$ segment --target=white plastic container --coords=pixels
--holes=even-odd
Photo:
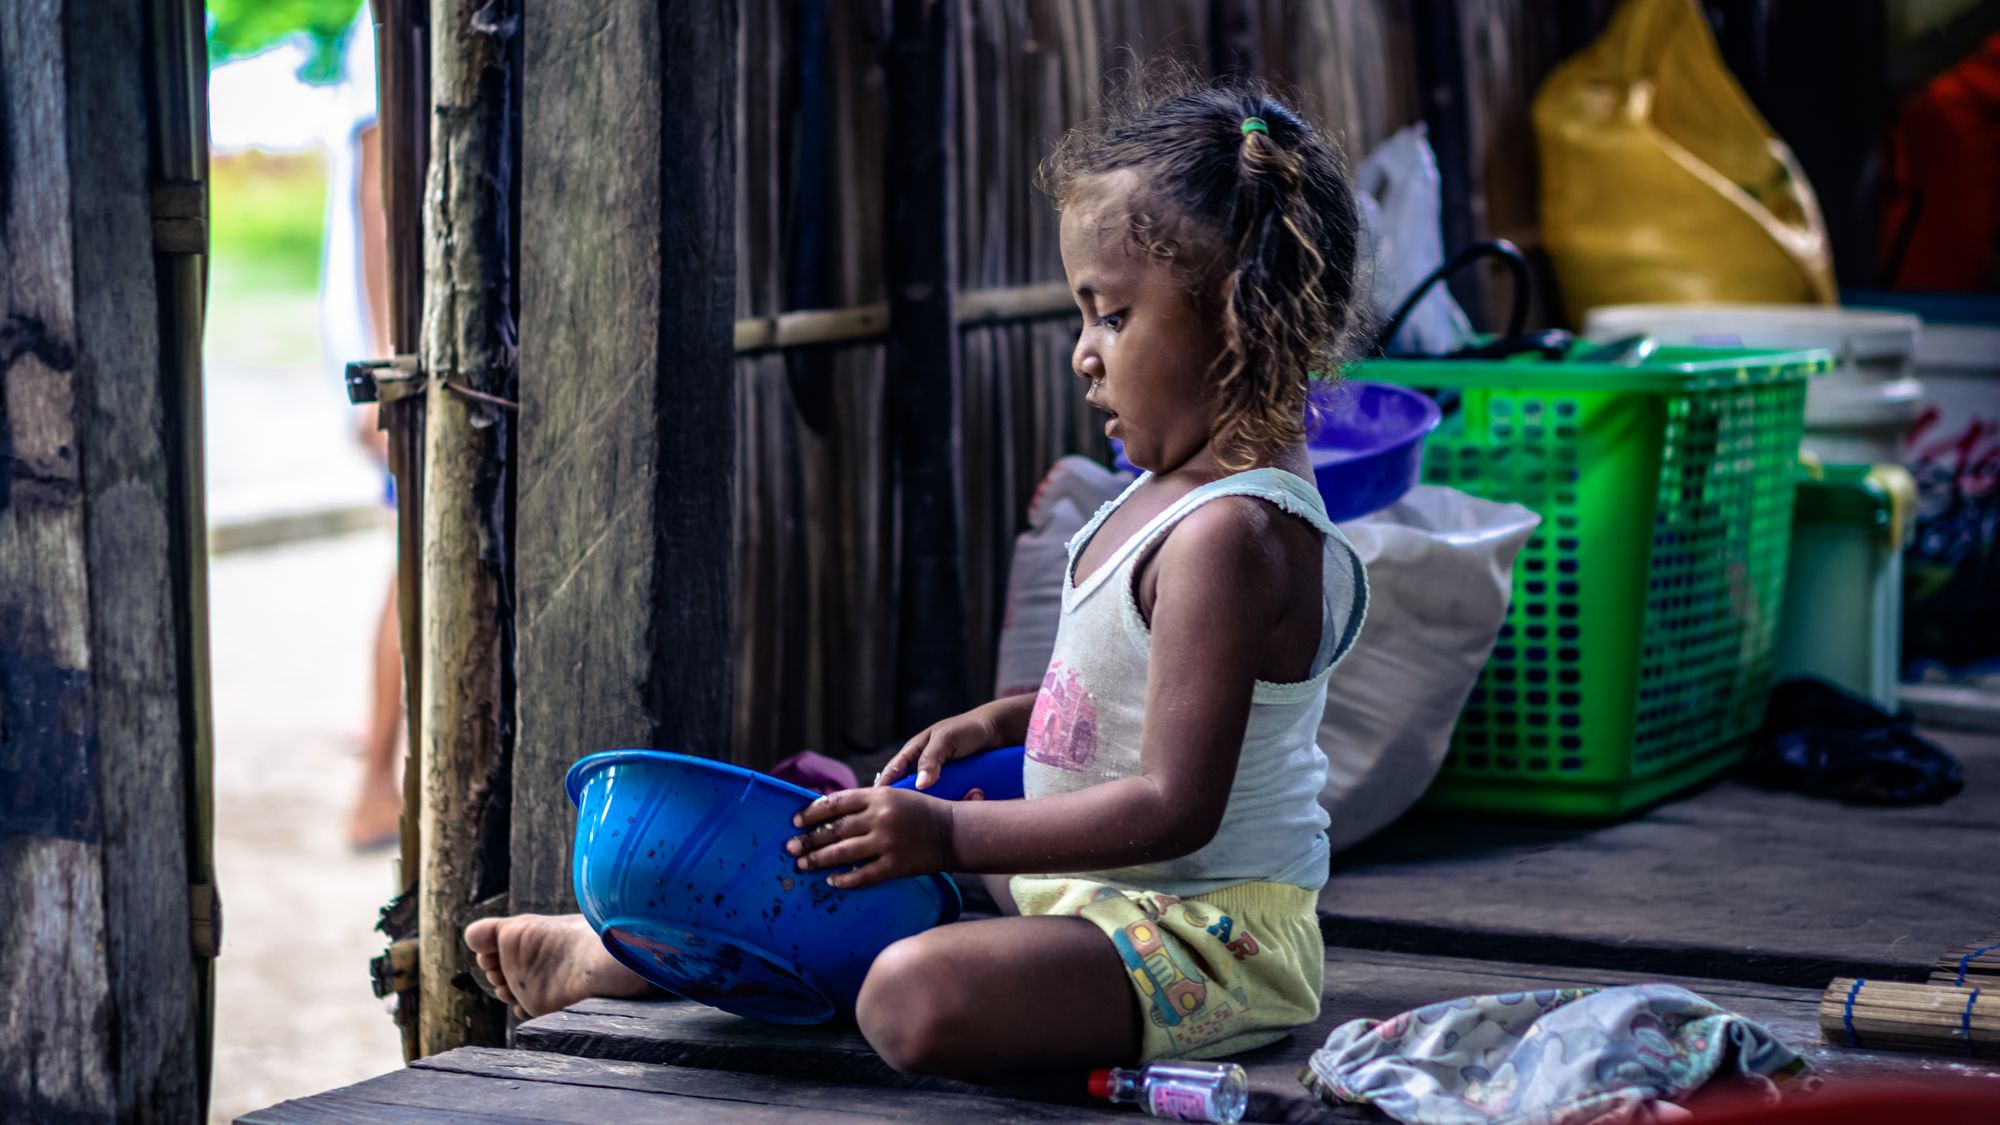
[[[1903,549],[1913,521],[1916,498],[1915,480],[1901,465],[1888,464],[1827,466],[1817,478],[1800,482],[1777,653],[1778,676],[1815,675],[1872,699],[1886,711],[1897,710],[1902,639]]]
[[[1922,323],[1915,314],[1893,310],[1789,305],[1647,305],[1604,306],[1588,312],[1584,335],[1596,342],[1643,334],[1669,345],[1787,349],[1824,348],[1833,353],[1839,366],[1809,384],[1803,447],[1829,465],[1897,461],[1903,436],[1921,414],[1925,389],[1912,372]]]
[[[1972,426],[1989,427],[2000,418],[2000,325],[1978,325],[1932,321],[1926,325],[1915,356],[1915,371],[1924,384],[1924,398],[1936,417],[1923,444],[1962,441]]]

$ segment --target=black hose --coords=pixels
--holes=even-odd
[[[1386,348],[1413,310],[1433,286],[1474,260],[1487,257],[1498,258],[1507,264],[1514,286],[1514,299],[1505,336],[1512,340],[1523,335],[1529,310],[1530,274],[1525,258],[1516,246],[1506,239],[1496,239],[1468,244],[1427,275],[1404,299],[1379,333],[1369,354],[1377,356],[1386,355]]]

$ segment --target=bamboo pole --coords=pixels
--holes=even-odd
[[[739,354],[827,345],[880,342],[890,337],[891,327],[888,302],[843,308],[796,310],[775,315],[737,319],[734,325],[734,350]],[[1076,304],[1065,281],[962,291],[956,297],[953,320],[962,328],[1014,322],[1062,318],[1076,315]]]
[[[1066,281],[1056,280],[1043,283],[960,291],[956,297],[954,312],[956,322],[962,326],[1023,320],[1078,316],[1076,301]]]
[[[885,302],[852,308],[801,310],[770,316],[739,319],[734,324],[734,349],[738,354],[819,345],[880,340],[887,335],[889,327],[889,305]]]
[[[505,1037],[504,1011],[457,978],[478,971],[462,940],[462,928],[475,903],[505,888],[504,851],[496,863],[481,863],[495,828],[504,848],[509,783],[502,742],[506,539],[503,465],[509,416],[497,405],[444,390],[446,382],[485,395],[512,397],[513,334],[509,292],[509,44],[520,23],[513,0],[431,0],[432,144],[424,211],[425,287],[420,354],[432,393],[426,395],[423,501],[422,793],[419,885],[420,1049],[427,1056],[467,1044],[502,1045]]]
[[[377,423],[388,435],[388,468],[395,483],[397,543],[395,583],[406,722],[402,812],[394,899],[376,926],[393,942],[409,941],[409,970],[397,978],[395,1017],[406,1063],[420,1057],[420,994],[417,982],[415,901],[422,858],[419,835],[422,806],[422,648],[421,537],[424,395],[391,396],[384,388]],[[423,301],[423,181],[428,162],[429,121],[427,0],[370,0],[377,23],[381,148],[381,194],[387,219],[389,316],[385,329],[391,353],[409,359],[406,374],[418,373]]]

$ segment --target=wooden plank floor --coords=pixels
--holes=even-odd
[[[1362,950],[1330,949],[1321,1018],[1286,1041],[1239,1057],[1251,1076],[1253,1097],[1247,1120],[1292,1122],[1381,1120],[1370,1110],[1324,1106],[1296,1081],[1300,1067],[1333,1027],[1356,1018],[1382,1019],[1409,1009],[1457,996],[1658,981],[1678,984],[1765,1025],[1802,1052],[1828,1082],[1948,1073],[1992,1076],[2000,1085],[2000,1066],[1948,1059],[1935,1060],[1848,1050],[1821,1043],[1815,1015],[1821,991],[1749,982],[1679,977]],[[515,1041],[518,1048],[615,1060],[784,1075],[805,1080],[837,1079],[913,1090],[996,1093],[993,1089],[900,1076],[883,1064],[852,1027],[791,1027],[753,1022],[696,1004],[667,1001],[596,1001],[520,1025]],[[1082,1088],[1082,1075],[1070,1075],[1035,1086],[1011,1087],[999,1093],[1023,1100],[1069,1100]]]
[[[1932,733],[1963,762],[1966,791],[1939,806],[1867,809],[1726,782],[1621,824],[1592,829],[1410,817],[1340,860],[1319,902],[1330,944],[1563,963],[1821,987],[1834,976],[1922,979],[1931,961],[1948,948],[2000,930],[2000,736]]]
[[[1928,1081],[1945,1075],[1977,1075],[2000,1087],[2000,1065],[1940,1057],[1859,1052],[1821,1043],[1815,1015],[1820,992],[1833,975],[1921,978],[1942,951],[2000,928],[2000,737],[1942,736],[1965,765],[1968,792],[1938,808],[1865,809],[1723,784],[1623,823],[1591,829],[1420,819],[1404,822],[1339,864],[1321,904],[1330,945],[1322,1019],[1287,1040],[1241,1058],[1252,1077],[1251,1121],[1298,1122],[1382,1120],[1372,1109],[1321,1105],[1297,1083],[1298,1068],[1331,1027],[1463,995],[1667,980],[1763,1023],[1804,1054],[1826,1081]],[[1002,1089],[902,1077],[883,1065],[851,1026],[803,1028],[758,1024],[692,1003],[594,1001],[519,1026],[513,1051],[462,1049],[355,1086],[272,1107],[241,1120],[259,1122],[541,1119],[758,1122],[844,1116],[901,1120],[972,1116],[1001,1121],[1133,1120],[1132,1114],[1089,1104],[1074,1073]]]
[[[529,1051],[463,1047],[355,1085],[274,1106],[236,1119],[250,1125],[317,1122],[503,1121],[693,1123],[719,1122],[794,1125],[801,1121],[961,1119],[1002,1122],[1130,1121],[1130,1115],[1106,1109],[1050,1104],[987,1094],[934,1091],[913,1097],[909,1092],[870,1085],[613,1061]]]

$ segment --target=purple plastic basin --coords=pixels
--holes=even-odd
[[[1315,387],[1311,396],[1320,416],[1318,427],[1309,429],[1308,448],[1317,487],[1331,520],[1337,524],[1393,505],[1420,480],[1425,439],[1441,420],[1439,408],[1429,396],[1406,388],[1374,382],[1350,381],[1328,388]],[[1123,455],[1122,444],[1113,440],[1114,465],[1125,471],[1138,471]]]

